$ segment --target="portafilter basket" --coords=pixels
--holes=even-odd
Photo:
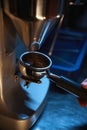
[[[21,55],[19,62],[19,67],[20,71],[23,76],[24,77],[30,80],[31,79],[36,80],[40,80],[43,76],[47,76],[50,80],[56,84],[56,86],[61,88],[68,92],[73,94],[77,97],[80,97],[81,98],[85,101],[87,101],[87,90],[86,90],[83,88],[82,88],[81,84],[78,83],[70,79],[63,76],[59,76],[54,74],[50,72],[50,67],[52,66],[52,62],[49,56],[46,55],[40,52],[34,51],[28,51],[30,52],[26,52]]]

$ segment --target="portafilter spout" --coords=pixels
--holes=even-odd
[[[55,26],[59,22],[59,18],[60,18],[63,12],[64,2],[64,0],[3,0],[4,5],[4,11],[7,16],[11,19],[19,35],[24,42],[28,50],[35,50],[39,49],[48,35]]]
[[[26,52],[22,54],[20,58],[19,65],[20,71],[23,76],[28,79],[39,80],[44,76],[46,76],[52,81],[57,85],[55,86],[57,86],[74,95],[77,97],[79,97],[83,99],[85,101],[87,101],[87,91],[83,88],[82,88],[81,84],[78,83],[72,80],[65,77],[56,75],[50,72],[50,68],[52,64],[52,62],[50,58],[46,55],[40,52],[32,51],[28,52]]]

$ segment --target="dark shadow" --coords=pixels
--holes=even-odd
[[[73,127],[72,129],[69,130],[87,130],[87,124],[84,125],[80,126]]]

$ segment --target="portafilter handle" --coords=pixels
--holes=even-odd
[[[63,76],[58,76],[52,73],[49,73],[49,79],[56,83],[57,86],[72,94],[76,96],[76,97],[80,97],[83,101],[87,101],[87,90],[82,87],[81,84],[74,81],[70,79]]]

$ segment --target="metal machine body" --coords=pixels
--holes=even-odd
[[[17,77],[16,76],[15,71],[16,73],[16,61],[15,50],[14,52],[16,45],[16,35],[14,27],[10,20],[7,17],[3,16],[2,10],[0,7],[0,30],[1,28],[0,35],[0,128],[3,130],[26,130],[32,126],[39,116],[42,111],[44,107],[48,91],[49,87],[49,80],[45,77],[42,79],[41,84],[30,82],[26,88],[26,84],[24,80]]]
[[[17,72],[17,66],[15,50],[15,49],[17,45],[16,39],[17,40],[18,33],[20,37],[23,41],[25,45],[27,50],[37,50],[39,49],[50,32],[54,27],[58,21],[61,15],[61,11],[63,6],[63,1],[59,0],[55,0],[54,2],[51,0],[50,1],[46,0],[27,0],[23,1],[19,0],[0,0],[0,129],[5,130],[28,130],[35,122],[41,113],[43,109],[45,104],[48,91],[50,86],[49,79],[45,76],[39,81],[41,82],[33,82],[31,81],[27,84],[26,80],[19,77],[16,72]],[[51,8],[55,8],[51,10]]]

